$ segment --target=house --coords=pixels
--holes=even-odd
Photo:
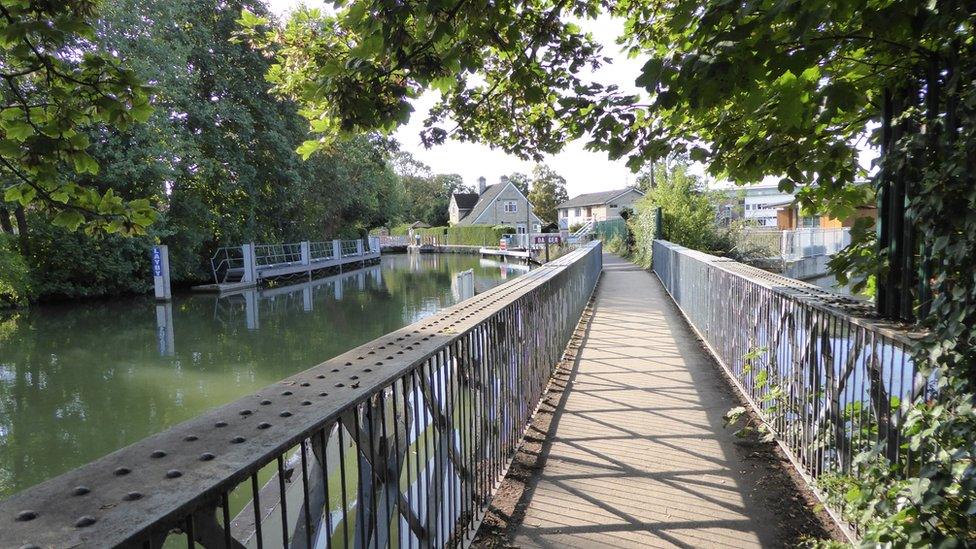
[[[779,190],[777,184],[761,184],[744,187],[743,208],[743,218],[747,221],[760,227],[777,228],[777,210],[783,206],[792,203],[794,199],[794,195],[790,193],[784,193]]]
[[[449,205],[449,224],[454,225],[459,224],[460,220],[467,216],[478,202],[479,197],[479,193],[453,193]]]
[[[517,233],[525,233],[531,222],[531,232],[541,231],[542,222],[531,210],[531,204],[527,199],[504,175],[498,183],[487,187],[485,177],[479,177],[479,193],[453,193],[449,206],[449,213],[452,225],[466,226],[477,225],[486,225],[490,226],[505,225],[514,227]]]
[[[852,227],[857,219],[865,217],[877,219],[877,207],[871,204],[866,204],[857,208],[855,214],[843,220],[819,215],[802,215],[799,206],[793,199],[776,207],[777,220],[776,228],[780,230],[790,230],[800,228],[810,228],[835,229]]]
[[[560,228],[565,230],[570,227],[591,221],[602,221],[621,218],[620,213],[624,208],[633,209],[633,204],[645,194],[637,188],[629,187],[627,188],[579,195],[557,206]]]

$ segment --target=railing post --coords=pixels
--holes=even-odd
[[[362,239],[357,239],[356,241],[357,253],[358,257],[363,255],[363,243]]]
[[[342,248],[340,240],[332,240],[333,252],[333,258],[337,260],[342,258]]]
[[[302,265],[309,265],[311,260],[310,249],[310,245],[309,241],[302,241],[300,244],[300,251],[301,261]]]
[[[242,282],[251,283],[257,283],[257,272],[255,246],[254,242],[242,245],[243,267],[243,273]]]

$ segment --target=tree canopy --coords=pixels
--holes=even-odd
[[[543,164],[539,164],[533,169],[532,184],[528,197],[533,206],[535,214],[545,222],[554,224],[557,220],[557,205],[568,200],[565,179],[551,168]]]

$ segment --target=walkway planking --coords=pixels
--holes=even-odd
[[[655,276],[615,256],[604,255],[604,275],[597,292],[592,320],[560,403],[554,413],[542,456],[544,465],[522,498],[528,500],[523,519],[514,534],[514,547],[721,547],[784,546],[796,535],[783,524],[803,503],[795,500],[795,490],[782,468],[771,475],[769,469],[781,467],[768,448],[737,439],[723,423],[722,415],[737,402],[727,381],[694,335]]]

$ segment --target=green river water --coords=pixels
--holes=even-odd
[[[0,317],[0,498],[15,493],[239,397],[429,315],[468,296],[452,282],[458,272],[473,268],[477,293],[521,274],[524,270],[465,255],[387,255],[379,265],[314,281],[220,297],[209,295],[177,295],[169,307],[141,297],[61,306],[42,306]]]

